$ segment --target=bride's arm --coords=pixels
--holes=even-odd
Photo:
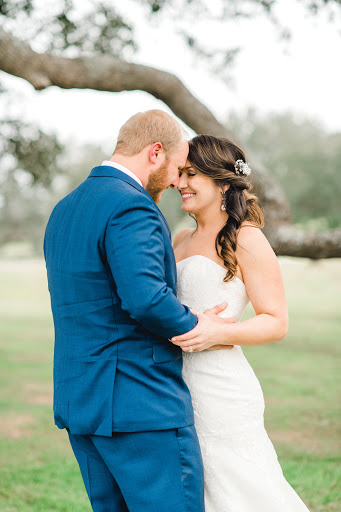
[[[244,226],[239,232],[237,240],[237,247],[236,256],[243,275],[244,282],[248,296],[256,314],[254,317],[233,325],[231,334],[235,340],[234,343],[240,345],[259,345],[279,341],[285,338],[288,328],[288,313],[285,292],[280,268],[277,258],[267,239],[258,228]]]
[[[238,244],[236,254],[237,260],[242,272],[245,286],[256,316],[247,320],[238,323],[228,324],[216,323],[212,333],[211,344],[202,341],[201,337],[196,335],[196,328],[190,333],[176,337],[175,343],[180,345],[183,350],[188,351],[188,347],[192,346],[193,350],[198,351],[211,348],[215,345],[261,345],[284,339],[287,333],[288,325],[288,316],[285,293],[279,265],[276,256],[269,243],[261,231],[257,228],[244,226],[239,232],[237,240]],[[206,313],[201,313],[198,318],[203,317]]]

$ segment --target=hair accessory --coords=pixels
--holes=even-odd
[[[242,174],[245,176],[247,176],[251,174],[251,169],[248,164],[243,161],[243,160],[240,159],[235,162],[235,170],[237,175]]]

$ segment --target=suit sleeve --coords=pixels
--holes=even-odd
[[[169,338],[193,329],[197,323],[197,317],[191,313],[188,307],[181,304],[166,283],[164,263],[165,253],[161,222],[158,214],[150,203],[149,199],[142,194],[134,197],[134,203],[130,205],[131,199],[121,202],[109,219],[105,239],[105,247],[107,259],[117,288],[117,292],[122,304],[122,308],[129,313],[131,317],[155,334],[165,338]]]

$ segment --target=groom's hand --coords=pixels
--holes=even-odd
[[[224,344],[225,330],[222,328],[223,324],[235,323],[235,319],[231,318],[221,318],[217,316],[221,311],[225,310],[228,304],[226,302],[206,310],[202,313],[198,314],[199,321],[196,327],[185,334],[173,337],[170,341],[176,345],[180,346],[183,351],[190,352],[196,352],[204,350],[211,350],[230,349],[234,346]],[[192,308],[192,313],[197,314]]]

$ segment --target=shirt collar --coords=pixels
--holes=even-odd
[[[124,166],[115,162],[104,160],[101,165],[104,166],[110,166],[115,168],[130,176],[132,178],[143,187],[143,185],[141,181],[134,173]]]

